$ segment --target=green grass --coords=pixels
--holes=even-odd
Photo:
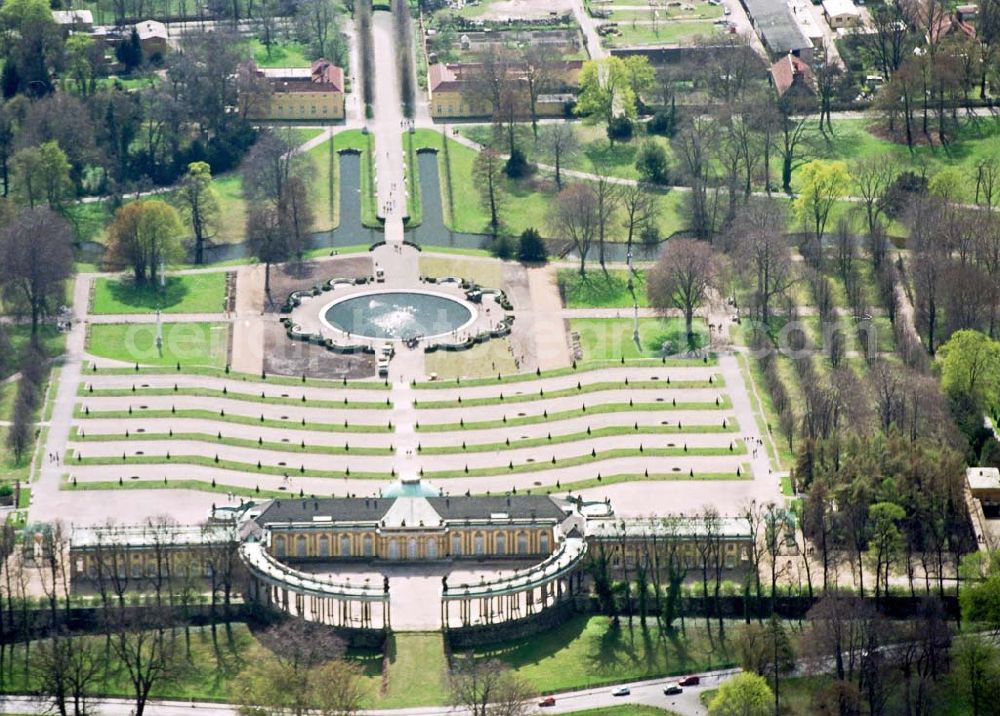
[[[372,455],[385,456],[394,454],[391,447],[368,447],[360,446],[350,447],[348,442],[346,446],[318,445],[290,442],[273,442],[226,436],[220,438],[201,433],[138,433],[134,432],[115,434],[104,433],[93,434],[88,438],[82,423],[78,421],[71,431],[71,440],[83,442],[89,439],[92,442],[115,442],[132,440],[153,441],[195,441],[206,445],[226,445],[246,448],[312,454],[347,455]],[[212,450],[206,446],[206,452]]]
[[[360,130],[347,130],[334,135],[334,148],[337,153],[346,150],[355,150],[361,153],[361,174],[360,178],[361,200],[361,217],[363,226],[377,228],[381,226],[376,213],[376,201],[374,181],[373,156],[374,139],[372,134],[365,134]]]
[[[446,682],[447,666],[442,633],[396,633],[389,635],[386,646],[386,672],[387,688],[375,698],[374,705],[380,708],[398,708],[408,706],[445,704],[448,698]]]
[[[416,153],[417,143],[414,138],[414,133],[408,131],[403,133],[403,142],[408,192],[407,199],[407,226],[418,226],[422,221],[422,206],[420,190],[419,169]]]
[[[413,401],[413,406],[424,410],[506,404],[532,402],[542,399],[552,399],[605,391],[624,390],[660,390],[720,387],[724,385],[721,376],[716,376],[708,380],[691,380],[673,381],[669,383],[657,381],[607,382],[595,382],[573,388],[551,390],[547,393],[542,389],[537,393],[519,393],[505,395],[501,393],[496,396],[487,396],[441,401]]]
[[[100,388],[96,390],[90,389],[85,390],[82,385],[78,394],[84,397],[133,397],[139,401],[144,396],[158,396],[173,395],[183,398],[187,396],[208,397],[220,400],[225,399],[271,405],[306,406],[313,408],[384,410],[391,408],[388,397],[384,402],[364,401],[349,401],[346,397],[342,400],[322,400],[275,396],[255,395],[250,393],[206,388],[187,387],[174,389],[168,388],[145,388],[138,390]]]
[[[456,277],[467,279],[487,288],[501,288],[503,284],[503,264],[497,260],[485,261],[458,257],[428,256],[422,255],[418,257],[420,275],[437,278]]]
[[[699,37],[711,38],[721,34],[720,26],[700,20],[686,21],[668,20],[655,27],[651,25],[634,25],[630,22],[618,22],[619,34],[606,35],[601,42],[607,47],[620,47],[671,44],[687,44]]]
[[[339,225],[339,193],[337,189],[339,182],[339,159],[334,149],[334,143],[328,140],[310,149],[305,156],[312,162],[313,176],[308,183],[314,218],[312,229],[316,231],[331,231]],[[308,141],[307,137],[303,142]]]
[[[211,185],[215,193],[219,209],[217,224],[217,233],[213,240],[217,243],[240,243],[245,237],[245,227],[247,215],[246,204],[242,195],[242,178],[238,173],[233,172],[213,177]]]
[[[611,360],[624,356],[624,359],[659,356],[664,341],[673,341],[676,350],[685,350],[687,345],[683,320],[678,318],[661,319],[655,318],[639,318],[640,346],[633,341],[633,320],[627,316],[627,310],[623,310],[621,319],[570,319],[570,330],[579,333],[584,360]],[[693,327],[698,345],[704,345],[707,341],[707,327],[701,319],[696,319]]]
[[[8,371],[0,374],[0,379],[5,378],[17,371],[30,346],[31,336],[30,325],[7,325],[3,327],[11,344],[13,351],[13,358],[10,362]],[[55,357],[61,355],[65,350],[66,335],[58,331],[55,326],[48,324],[39,325],[37,336],[47,357]]]
[[[249,52],[260,68],[291,68],[310,67],[312,62],[307,45],[296,41],[289,41],[283,40],[272,43],[270,55],[260,39],[254,38],[249,41]]]
[[[418,389],[431,389],[454,388],[460,385],[471,386],[510,384],[536,381],[546,378],[582,373],[623,366],[654,368],[659,366],[664,367],[691,367],[717,364],[717,357],[712,353],[707,359],[686,359],[672,358],[650,359],[646,358],[628,359],[623,363],[619,360],[582,361],[576,362],[574,366],[530,373],[508,373],[492,374],[485,377],[468,379],[463,382],[456,380],[444,380],[426,381],[415,384]]]
[[[60,490],[101,491],[128,490],[157,490],[161,489],[182,490],[188,490],[220,494],[232,493],[238,496],[264,498],[280,498],[289,496],[289,491],[247,488],[239,485],[230,485],[220,481],[214,485],[209,482],[193,479],[167,481],[156,478],[124,480],[120,483],[114,480],[100,481],[87,481],[74,484],[68,479],[64,479],[60,486]]]
[[[734,443],[732,451],[724,447],[709,447],[691,448],[683,447],[661,448],[620,448],[562,458],[554,462],[543,459],[538,462],[529,462],[504,466],[494,466],[461,470],[427,471],[424,475],[429,479],[442,479],[542,472],[552,469],[588,465],[614,459],[645,456],[650,457],[722,457],[746,453],[744,448]]]
[[[210,627],[194,627],[190,629],[191,650],[189,659],[184,655],[184,630],[176,630],[177,645],[181,656],[169,677],[156,682],[150,694],[152,698],[198,699],[225,700],[229,695],[229,685],[237,678],[239,671],[252,661],[263,657],[267,653],[244,624],[232,624],[228,630],[220,626],[217,630],[217,639],[213,640]],[[105,695],[127,697],[132,697],[131,685],[123,669],[111,668],[102,674],[95,690]],[[4,690],[9,693],[34,691],[37,681],[20,666],[12,669],[8,678],[4,679]],[[12,645],[10,654],[16,658],[15,664],[24,665],[24,645]],[[99,649],[103,650],[104,638],[100,636],[87,636]]]
[[[514,668],[518,674],[539,691],[548,692],[585,688],[605,684],[716,669],[733,665],[736,659],[735,650],[740,624],[731,622],[726,629],[726,639],[720,639],[718,633],[713,632],[714,639],[710,641],[704,625],[688,623],[686,633],[661,634],[651,619],[645,632],[637,623],[631,631],[623,618],[621,627],[615,628],[608,618],[600,616],[578,616],[559,627],[546,632],[543,639],[534,634],[523,639],[476,651],[478,655],[496,657]]]
[[[510,375],[515,373],[517,369],[507,338],[491,340],[474,346],[468,350],[457,352],[439,351],[425,354],[425,371],[428,375],[435,374],[443,381],[442,386],[449,387],[454,385],[454,379],[469,380],[486,379],[491,376],[495,377],[497,373]]]
[[[295,474],[301,477],[309,477],[339,479],[345,478],[343,471],[331,471],[311,469],[299,470],[293,465],[284,466],[263,464],[259,467],[255,464],[221,459],[216,462],[215,458],[204,455],[187,455],[173,454],[168,451],[163,455],[126,455],[125,459],[115,456],[85,457],[78,451],[70,449],[66,453],[66,461],[67,465],[71,462],[76,465],[153,465],[172,464],[193,465],[236,471],[246,475],[253,474],[279,476]],[[390,480],[391,476],[383,473],[363,472],[352,472],[350,477],[361,479],[379,479]]]
[[[213,411],[197,409],[159,410],[137,410],[133,413],[126,410],[118,411],[86,411],[85,407],[77,406],[73,416],[78,419],[88,418],[99,419],[127,419],[137,416],[148,418],[190,418],[210,420],[222,423],[245,425],[256,425],[262,427],[276,427],[289,430],[320,431],[339,433],[364,432],[391,432],[391,425],[361,424],[333,424],[328,422],[318,423],[287,420],[260,419],[249,416],[232,414],[221,415]]]
[[[582,441],[589,441],[596,438],[621,435],[655,435],[725,433],[737,433],[738,423],[734,419],[729,421],[726,428],[716,425],[689,425],[679,428],[675,425],[629,426],[607,426],[595,429],[588,432],[570,433],[547,438],[532,438],[516,439],[508,443],[473,443],[460,447],[456,445],[417,448],[419,452],[424,455],[487,452],[499,452],[510,449],[517,449]]]
[[[576,409],[539,415],[530,415],[514,417],[508,419],[458,423],[416,425],[417,431],[434,432],[499,428],[506,426],[517,426],[564,420],[584,416],[588,414],[629,413],[640,411],[705,410],[723,410],[731,407],[731,400],[726,396],[719,404],[698,402],[682,403],[642,403],[631,405],[627,403],[609,403],[593,405],[589,408]]]
[[[794,463],[794,456],[788,446],[787,437],[780,430],[778,416],[773,406],[770,394],[764,387],[762,374],[758,361],[750,359],[745,353],[737,353],[737,359],[747,387],[756,386],[760,401],[760,405],[751,391],[749,396],[751,400],[758,429],[761,435],[771,434],[777,454],[772,448],[771,441],[765,441],[765,445],[771,458],[779,470]]]
[[[73,227],[75,236],[78,241],[92,241],[103,244],[106,237],[106,227],[112,217],[112,212],[107,201],[102,200],[84,203],[76,203],[68,205],[64,211],[67,218]]]
[[[229,325],[222,323],[163,323],[162,328],[162,355],[159,355],[155,344],[156,334],[155,324],[94,324],[89,327],[86,351],[95,356],[131,363],[161,366],[206,366],[220,368],[225,366],[227,360]]]
[[[662,24],[664,20],[673,21],[695,19],[716,19],[723,16],[723,7],[703,2],[696,5],[694,10],[658,7],[658,18]],[[649,9],[635,10],[614,9],[610,20],[620,25],[633,20],[640,21],[651,21],[655,18]]]
[[[649,305],[645,287],[645,272],[636,271],[633,277],[634,299],[632,292],[628,290],[628,270],[610,270],[607,275],[600,271],[592,270],[582,277],[577,269],[559,269],[557,275],[558,285],[567,308],[631,308],[636,300],[641,308]]]
[[[603,476],[598,473],[598,477],[569,482],[557,482],[555,490],[551,485],[543,489],[546,494],[569,492],[598,488],[621,483],[671,481],[675,480],[690,481],[743,480],[752,478],[749,464],[743,464],[738,466],[741,473],[737,474],[735,468],[732,472],[718,473],[704,473],[691,470],[687,472],[680,469],[667,473],[631,474],[622,474]]]
[[[597,164],[611,176],[633,179],[638,177],[635,162],[641,142],[640,138],[610,145],[602,125],[574,123],[573,130],[582,146],[582,151],[562,160],[564,168],[592,172]],[[550,176],[542,175],[518,181],[504,180],[506,202],[501,212],[506,232],[516,235],[529,226],[539,229],[543,235],[552,235],[547,219],[548,208],[557,192]],[[477,196],[465,199],[457,210],[455,219],[451,219],[448,210],[446,182],[442,163],[442,195],[445,199],[446,224],[455,230],[477,232],[485,232],[488,218]],[[686,227],[686,219],[682,207],[683,193],[667,189],[656,191],[658,198],[658,225],[661,235],[668,236]],[[473,186],[471,168],[477,152],[449,139],[448,144],[451,159],[453,187]],[[529,127],[525,124],[516,130],[518,145],[527,152],[529,161],[553,165],[554,159],[535,143]],[[492,128],[488,125],[467,125],[460,130],[463,135],[481,144],[491,144]],[[442,147],[441,135],[433,130],[419,130],[428,132],[421,146]],[[627,236],[616,228],[609,237],[609,241],[625,241]],[[670,154],[670,147],[662,137],[648,137],[653,141],[665,146]],[[598,254],[595,248],[591,253],[592,260]]]
[[[260,383],[264,382],[276,385],[293,386],[309,386],[331,388],[344,387],[371,390],[389,390],[388,382],[382,381],[346,380],[335,380],[288,376],[269,374],[260,375],[250,374],[204,366],[185,366],[183,371],[185,374],[223,378],[245,382]],[[95,363],[89,363],[84,367],[87,373],[107,375],[140,375],[151,376],[176,375],[175,370],[166,370],[158,366],[141,366],[138,371],[133,367],[119,368],[103,367],[95,369]]]
[[[30,464],[32,455],[31,451],[26,452],[19,463],[7,444],[9,428],[0,426],[0,483],[12,482],[18,480],[25,483],[29,476]],[[18,380],[8,383],[0,384],[0,420],[10,420],[13,412],[13,408],[18,387]]]
[[[226,272],[215,272],[167,276],[165,287],[160,287],[159,282],[136,285],[131,277],[113,278],[99,278],[95,280],[91,314],[133,314],[152,313],[158,308],[164,313],[216,313],[224,310]]]

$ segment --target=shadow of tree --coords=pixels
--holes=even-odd
[[[162,310],[180,304],[188,294],[189,290],[185,282],[179,277],[168,277],[165,282],[165,286],[161,287],[158,283],[149,282],[137,285],[132,279],[125,278],[108,282],[108,291],[114,300],[126,306],[144,308],[154,310],[158,307]]]

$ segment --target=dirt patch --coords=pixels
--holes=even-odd
[[[371,257],[365,254],[324,261],[308,261],[300,263],[290,263],[272,267],[271,276],[271,288],[277,310],[291,292],[309,289],[332,278],[358,278],[372,275],[373,270]]]
[[[288,375],[305,375],[309,377],[335,379],[345,377],[349,379],[369,378],[375,375],[376,368],[374,355],[365,354],[345,355],[332,352],[321,346],[288,338],[283,325],[275,322],[266,324],[264,331],[264,370],[269,373]]]

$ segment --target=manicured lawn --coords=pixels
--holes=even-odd
[[[178,362],[183,366],[197,366],[224,367],[227,359],[229,324],[217,323],[166,323],[162,325],[163,344],[161,357],[155,345],[156,332],[155,323],[138,324],[97,324],[90,326],[86,351],[95,356],[131,363],[162,366],[175,366]]]
[[[478,655],[496,657],[512,667],[537,690],[548,692],[585,688],[602,684],[702,671],[730,666],[734,661],[736,641],[741,625],[731,622],[726,629],[726,639],[720,639],[717,632],[713,632],[714,640],[710,642],[703,623],[688,623],[686,634],[661,634],[651,619],[648,623],[648,630],[642,630],[637,619],[633,629],[629,630],[625,618],[618,628],[613,627],[609,619],[601,616],[578,616],[557,628],[546,632],[541,638],[537,635],[476,651]]]
[[[311,63],[307,46],[297,41],[280,41],[272,43],[270,54],[258,38],[253,38],[249,43],[249,52],[260,68],[287,68],[310,67]]]
[[[242,195],[242,178],[237,172],[232,172],[213,177],[212,186],[215,192],[219,208],[218,226],[217,233],[213,240],[217,243],[238,243],[244,239],[245,235],[246,213],[246,205]]]
[[[491,260],[487,261],[457,257],[453,258],[438,256],[428,256],[420,255],[419,260],[420,275],[438,278],[447,277],[458,277],[473,281],[483,286],[491,288],[501,288],[503,283],[503,264],[497,260]]]
[[[386,644],[387,678],[386,690],[375,697],[373,704],[379,708],[395,708],[407,706],[443,704],[448,700],[446,681],[447,667],[444,650],[443,635],[439,633],[408,633],[402,632],[390,636]]]
[[[319,144],[308,151],[306,155],[313,165],[313,176],[308,183],[314,216],[313,231],[328,231],[336,228],[339,222],[339,208],[337,204],[338,199],[339,159],[334,148],[334,143],[328,140]],[[302,142],[309,141],[307,136]]]
[[[439,379],[444,380],[459,377],[464,379],[494,377],[499,373],[505,375],[515,373],[517,369],[507,339],[493,339],[483,344],[479,344],[468,350],[457,352],[439,351],[425,354],[425,367],[427,374],[436,373]]]
[[[168,276],[165,287],[161,288],[158,282],[137,286],[129,275],[118,279],[100,278],[95,281],[91,314],[132,314],[153,312],[158,308],[165,313],[211,313],[223,311],[225,296],[225,272],[216,272]]]
[[[612,360],[620,358],[657,357],[661,356],[661,347],[665,341],[673,341],[675,348],[683,350],[686,345],[683,320],[679,318],[662,319],[654,318],[639,318],[640,346],[633,341],[633,320],[628,309],[622,309],[620,319],[570,319],[570,330],[579,333],[584,360]],[[707,341],[707,329],[702,319],[696,319],[694,325],[696,338],[700,345]]]
[[[609,307],[614,308],[631,308],[634,302],[633,293],[628,290],[628,270],[610,270],[607,275],[598,270],[592,270],[582,277],[576,269],[559,269],[557,276],[560,290],[567,308]],[[645,288],[645,273],[639,270],[633,277],[635,299],[641,307],[649,306]]]

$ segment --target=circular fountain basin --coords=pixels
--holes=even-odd
[[[443,335],[466,328],[476,319],[473,307],[444,294],[426,291],[398,290],[380,290],[351,295],[332,302],[323,309],[321,316],[324,323],[331,328],[357,336],[375,339],[403,340],[418,337],[430,337]]]

